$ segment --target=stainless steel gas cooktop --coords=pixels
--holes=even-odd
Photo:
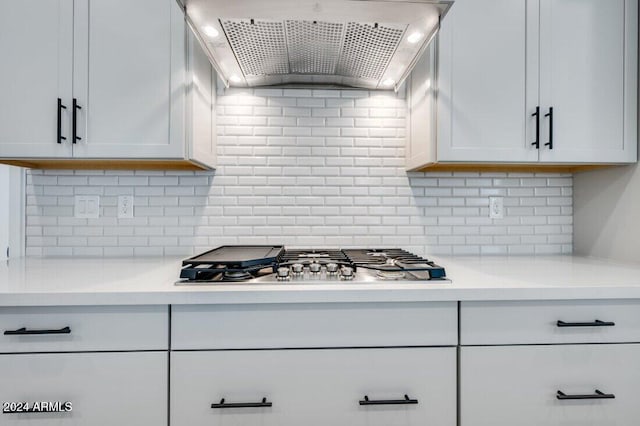
[[[221,246],[183,261],[179,285],[216,284],[321,284],[398,282],[403,283],[439,283],[448,282],[444,268],[428,260],[398,248],[368,249],[287,249],[283,246]]]

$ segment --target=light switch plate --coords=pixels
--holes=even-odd
[[[75,218],[98,218],[99,216],[100,196],[94,196],[82,195],[80,196],[75,196],[74,209],[74,214]]]
[[[133,205],[134,201],[132,195],[122,195],[118,197],[118,212],[117,217],[122,219],[133,218],[134,216],[134,207]]]

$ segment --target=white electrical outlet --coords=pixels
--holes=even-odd
[[[489,197],[489,217],[493,219],[504,219],[504,199],[501,197]]]
[[[123,219],[130,218],[134,218],[133,195],[123,195],[118,197],[118,212],[117,217]]]
[[[75,196],[74,203],[74,214],[75,218],[98,218],[99,216],[100,196],[93,196],[83,195],[81,196]]]

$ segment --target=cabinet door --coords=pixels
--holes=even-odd
[[[416,64],[406,82],[407,98],[407,135],[405,153],[406,151],[406,170],[418,170],[422,167],[437,161],[437,122],[436,85],[437,42],[432,42]]]
[[[184,63],[185,59],[184,18],[176,0],[75,0],[75,48],[73,93],[82,109],[78,110],[78,139],[74,149],[74,157],[109,158],[182,158],[184,154]]]
[[[0,307],[0,353],[51,352],[159,350],[168,348],[168,310],[166,306],[65,306],[37,307]]]
[[[187,36],[189,83],[187,87],[187,103],[186,108],[188,120],[187,133],[189,159],[193,160],[211,167],[215,167],[217,158],[216,145],[216,76],[209,59],[191,31],[187,30]]]
[[[438,106],[438,160],[457,162],[533,162],[538,161],[538,152],[531,144],[535,138],[535,119],[531,116],[538,104],[537,67],[537,22],[538,12],[536,0],[457,0],[443,21],[440,36],[440,48]]]
[[[1,419],[0,423],[4,426],[110,426],[118,425],[157,426],[167,424],[167,352],[129,352],[125,353],[79,353],[55,354],[0,355],[0,401],[5,409],[12,409],[10,413],[0,413]],[[58,406],[51,412],[15,412],[19,407],[10,403],[28,403],[31,410],[36,402],[41,405],[37,408],[42,410],[42,403],[70,403],[62,413]]]
[[[0,158],[20,157],[63,157],[71,155],[69,131],[70,125],[70,99],[72,82],[73,28],[73,0],[23,0],[2,2],[0,17],[0,55],[2,62],[0,69]],[[57,129],[58,110],[58,97],[68,109],[61,109],[61,135],[68,138],[58,145]]]
[[[569,425],[592,426],[636,426],[640,417],[640,405],[636,402],[640,389],[640,370],[637,363],[640,358],[640,345],[634,344],[618,345],[580,345],[465,347],[461,348],[460,367],[460,426],[513,426],[565,426]],[[612,399],[597,394],[596,390],[616,397]],[[579,399],[582,395],[603,398],[599,399]],[[567,399],[559,399],[558,391],[562,391]]]
[[[171,347],[180,350],[223,349],[365,347],[396,346],[452,346],[457,344],[457,307],[455,302],[434,302],[398,303],[383,302],[379,303],[345,303],[230,305],[172,305]],[[247,328],[247,322],[253,325]]]
[[[544,120],[543,138],[548,142],[553,135],[553,149],[541,145],[541,162],[634,162],[636,158],[636,144],[637,14],[637,0],[541,0],[540,38],[541,82],[541,101],[546,115],[553,106],[553,130],[548,117]]]
[[[201,351],[175,352],[171,354],[171,424],[195,426],[314,426],[337,425],[364,426],[454,426],[456,422],[456,348],[355,349],[323,350]],[[229,404],[262,402],[263,398],[273,406],[263,407],[233,407],[211,406],[222,402]],[[359,401],[365,401],[365,395],[372,402],[388,402],[382,405],[361,405]],[[406,404],[405,396],[418,402]]]
[[[460,302],[460,343],[464,345],[549,344],[640,342],[640,300],[619,300],[520,301],[474,302]]]

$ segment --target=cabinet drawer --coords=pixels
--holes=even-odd
[[[403,426],[433,425],[452,426],[456,425],[456,348],[401,348],[397,349],[355,349],[175,352],[171,354],[171,424],[196,426],[231,425],[293,426],[298,425]],[[273,404],[267,407],[224,407],[225,404],[261,403]],[[365,401],[365,395],[371,404],[385,402],[381,405],[361,405],[360,401]]]
[[[89,307],[30,307],[0,308],[0,353],[120,350],[160,350],[168,348],[168,308],[164,306],[93,306]]]
[[[167,352],[145,352],[141,353],[101,353],[0,355],[0,401],[4,408],[17,409],[17,405],[27,403],[30,411],[38,403],[37,411],[43,409],[43,403],[59,403],[62,407],[66,402],[71,411],[59,412],[54,407],[54,412],[0,413],[0,424],[7,426],[29,425],[86,426],[106,426],[121,425],[154,426],[167,425]]]
[[[457,345],[457,311],[455,303],[348,303],[341,304],[241,305],[185,305],[172,307],[172,349],[207,349],[344,347]]]
[[[607,425],[626,426],[637,425],[640,414],[637,396],[640,392],[640,370],[637,366],[640,358],[640,345],[634,344],[614,345],[568,345],[546,346],[490,347],[466,347],[461,349],[460,368],[461,388],[460,392],[461,426],[511,425],[526,426],[564,426],[568,425],[595,426]],[[603,399],[576,399],[584,396],[596,396]],[[564,392],[566,399],[558,399],[558,391]],[[614,395],[613,399],[605,399],[606,394]],[[604,394],[598,396],[596,389]]]
[[[640,342],[640,302],[636,300],[612,301],[534,301],[512,302],[464,302],[460,305],[461,345],[516,344],[591,343]]]

